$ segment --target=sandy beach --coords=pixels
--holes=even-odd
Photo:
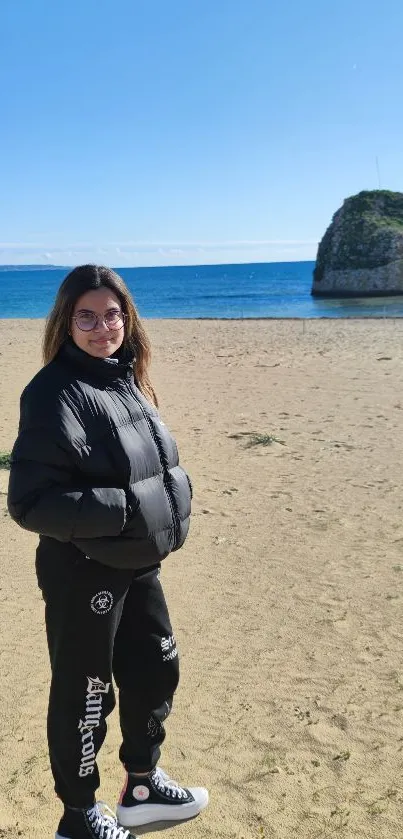
[[[166,831],[167,837],[241,839],[381,839],[397,839],[403,831],[403,687],[402,644],[403,563],[402,468],[403,398],[403,320],[147,321],[153,347],[153,378],[160,400],[161,415],[176,437],[182,462],[192,476],[195,492],[191,532],[184,548],[164,562],[162,576],[180,652],[182,675],[161,764],[178,781],[210,787],[211,805],[197,820]],[[17,528],[6,512],[7,471],[0,471],[1,700],[0,705],[0,837],[36,839],[53,836],[61,810],[48,764],[45,722],[49,679],[43,604],[35,579],[34,558],[37,536]],[[10,451],[16,435],[20,392],[39,367],[42,320],[0,321],[0,452]],[[98,796],[114,807],[124,777],[117,755],[120,738],[116,709],[99,762],[103,781]],[[271,444],[248,445],[252,433],[275,437]]]

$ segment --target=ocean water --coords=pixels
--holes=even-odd
[[[133,295],[141,317],[168,318],[336,318],[361,317],[403,317],[403,296],[394,297],[314,299],[310,294],[314,262],[294,262],[290,263],[271,263],[118,269]],[[57,267],[39,266],[0,266],[0,318],[41,318],[47,315],[53,304],[58,287],[69,269]]]

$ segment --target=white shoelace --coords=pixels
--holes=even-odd
[[[187,798],[187,793],[185,789],[181,788],[177,782],[172,779],[160,768],[156,767],[152,776],[154,782],[161,791],[166,793],[173,798]]]
[[[117,824],[117,821],[114,812],[102,801],[96,803],[93,808],[87,811],[87,815],[92,828],[96,832],[100,839],[129,839],[130,835],[129,831],[125,830]]]

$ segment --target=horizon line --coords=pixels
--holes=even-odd
[[[136,270],[141,269],[182,268],[209,267],[219,267],[237,265],[257,265],[280,264],[290,264],[315,263],[316,259],[306,259],[302,260],[271,260],[247,262],[228,262],[206,263],[175,264],[155,265],[133,265],[111,266],[105,266],[117,271],[128,269],[132,269]],[[76,267],[80,267],[76,264],[72,265],[48,263],[22,263],[0,262],[0,268],[39,268],[71,270]],[[81,265],[104,265],[103,263],[91,261],[89,262],[81,263]]]

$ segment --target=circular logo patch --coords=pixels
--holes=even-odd
[[[113,597],[111,591],[99,591],[91,600],[91,608],[94,613],[99,614],[104,614],[108,613],[111,609],[113,605]]]
[[[140,801],[144,801],[149,798],[150,793],[149,788],[143,785],[138,785],[136,786],[135,786],[132,793],[135,800]]]

